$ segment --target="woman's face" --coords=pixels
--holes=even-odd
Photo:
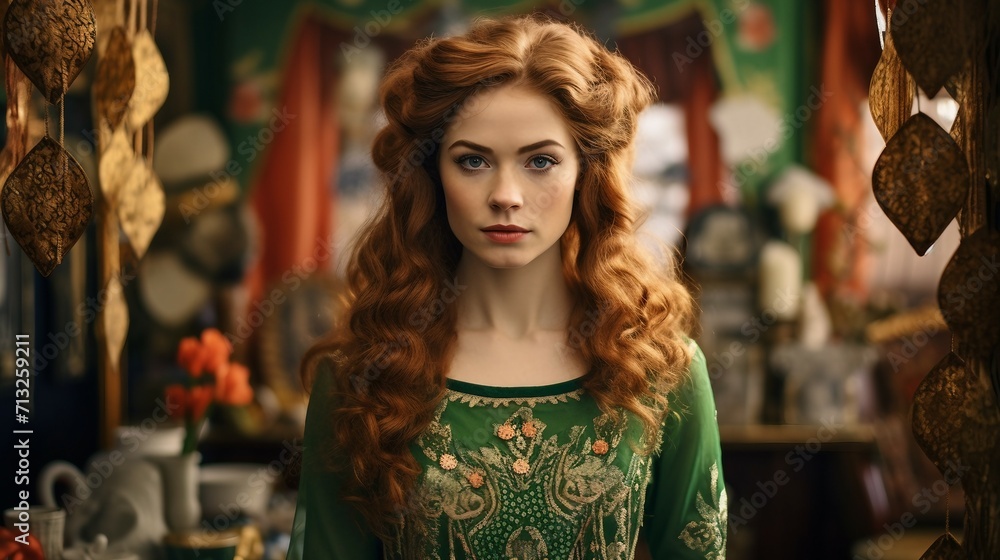
[[[565,121],[547,97],[521,86],[502,86],[479,94],[466,105],[474,110],[459,112],[463,116],[453,122],[442,140],[439,165],[450,227],[465,249],[464,258],[476,258],[493,268],[511,268],[524,266],[548,250],[558,250],[558,243],[569,224],[580,165],[577,148]],[[515,226],[524,231],[517,233],[500,233],[490,230],[498,226]]]

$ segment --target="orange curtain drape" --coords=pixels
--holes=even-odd
[[[813,168],[834,187],[837,204],[821,216],[816,228],[814,239],[814,278],[822,293],[829,296],[835,292],[853,298],[863,298],[866,294],[864,279],[867,252],[863,244],[865,220],[859,214],[871,188],[871,169],[865,168],[861,151],[864,119],[868,119],[866,101],[870,78],[881,52],[873,4],[827,0],[824,7],[825,33],[822,58],[821,83],[835,85],[837,92],[819,109],[812,147]]]
[[[317,22],[306,19],[292,36],[294,41],[284,68],[284,77],[275,109],[291,116],[286,128],[274,134],[273,140],[266,148],[261,165],[254,176],[250,198],[262,233],[259,258],[247,275],[250,303],[257,301],[290,271],[295,274],[316,262],[317,270],[324,270],[332,256],[333,207],[334,202],[331,180],[335,171],[339,147],[334,90],[336,79],[329,53],[338,51],[331,45],[330,32]]]

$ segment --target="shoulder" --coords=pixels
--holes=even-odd
[[[712,385],[708,375],[707,359],[699,344],[690,338],[684,337],[691,358],[679,382],[672,393],[674,398],[682,398],[687,399],[707,391],[711,393]]]
[[[333,432],[332,414],[342,400],[342,396],[338,396],[335,378],[337,371],[335,362],[330,356],[324,356],[314,362],[307,381],[308,401],[304,430],[306,440],[310,442],[315,446],[328,446],[332,440]]]
[[[668,397],[668,409],[664,427],[668,431],[674,431],[693,424],[715,424],[717,414],[712,386],[707,366],[707,360],[702,350],[694,340],[686,339],[691,353],[691,359],[682,378]]]
[[[661,389],[661,394],[667,397],[667,402],[670,409],[676,410],[678,406],[682,407],[693,400],[706,395],[711,396],[711,386],[707,366],[707,360],[700,346],[692,339],[686,336],[682,340],[686,345],[689,358],[686,366],[678,367],[678,377],[669,385],[669,389],[665,390]]]
[[[707,359],[699,345],[694,340],[687,338],[688,347],[691,351],[692,358],[688,366],[686,375],[680,389],[689,393],[702,396],[706,393],[711,397],[711,385],[707,365]]]
[[[305,362],[304,367],[305,375],[302,380],[306,390],[311,394],[318,388],[332,388],[334,375],[344,367],[346,359],[342,351],[336,350],[332,352],[326,352],[304,358]]]

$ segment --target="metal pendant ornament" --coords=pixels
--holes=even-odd
[[[133,173],[135,166],[142,164],[137,160],[131,144],[125,131],[121,127],[110,134],[102,134],[102,139],[111,138],[106,147],[101,152],[99,166],[99,181],[102,194],[107,201],[117,201],[118,194],[123,188]]]
[[[49,136],[45,136],[21,161],[8,178],[0,199],[4,219],[13,236],[43,276],[48,276],[85,231],[93,213],[94,199],[86,176],[81,166],[61,145]]]
[[[10,3],[3,24],[3,39],[6,50],[22,71],[41,92],[49,103],[56,104],[65,94],[68,88],[88,61],[95,46],[97,33],[95,16],[90,0],[63,0],[56,2],[49,0],[15,0]]]
[[[945,268],[939,284],[938,303],[948,326],[968,358],[988,359],[1000,339],[1000,233],[986,228],[982,228],[964,239]]]
[[[946,534],[940,536],[925,553],[921,556],[921,560],[966,560],[967,556],[956,539],[950,534]]]
[[[969,28],[960,22],[963,12],[960,6],[963,0],[922,0],[918,2],[910,0],[898,3],[888,30],[900,59],[920,87],[928,97],[933,98],[950,77],[962,68],[967,46],[964,30]]]
[[[136,71],[132,46],[124,28],[119,26],[111,30],[105,53],[100,59],[94,84],[94,96],[99,118],[104,117],[112,129],[117,129],[123,121],[135,88],[136,80]]]
[[[128,103],[128,110],[126,114],[126,123],[130,130],[138,130],[151,119],[162,106],[167,97],[169,89],[169,77],[165,63],[158,49],[152,36],[148,30],[142,29],[134,37],[132,46],[135,72],[135,86],[131,98]]]
[[[947,355],[927,374],[914,393],[912,415],[913,434],[919,446],[941,472],[945,474],[949,469],[949,463],[954,464],[961,461],[959,443],[955,435],[961,433],[969,401],[973,400],[970,396],[978,392],[978,382],[973,373],[968,369],[964,360],[953,352]]]
[[[105,288],[107,296],[107,302],[105,306],[105,311],[102,315],[102,324],[106,338],[109,359],[113,362],[113,367],[118,367],[121,355],[127,336],[129,325],[129,316],[127,304],[124,295],[124,289],[117,276],[112,276]]]
[[[873,173],[873,190],[876,201],[918,254],[923,256],[956,216],[966,199],[969,187],[969,172],[966,158],[954,139],[930,118],[922,113],[917,113],[908,119],[889,141],[876,163]]]
[[[891,34],[886,34],[884,49],[872,76],[870,84],[869,108],[873,119],[884,140],[888,141],[911,115],[913,100],[916,93],[916,84],[903,65],[895,49]]]
[[[117,211],[121,226],[138,258],[143,258],[153,237],[161,224],[165,209],[165,197],[161,184],[149,165],[140,159],[136,159],[131,175],[118,193],[117,200]]]

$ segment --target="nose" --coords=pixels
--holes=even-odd
[[[521,187],[518,183],[515,173],[502,170],[495,175],[495,181],[492,187],[488,201],[490,208],[501,211],[505,211],[514,208],[520,208],[523,204],[523,199]]]

